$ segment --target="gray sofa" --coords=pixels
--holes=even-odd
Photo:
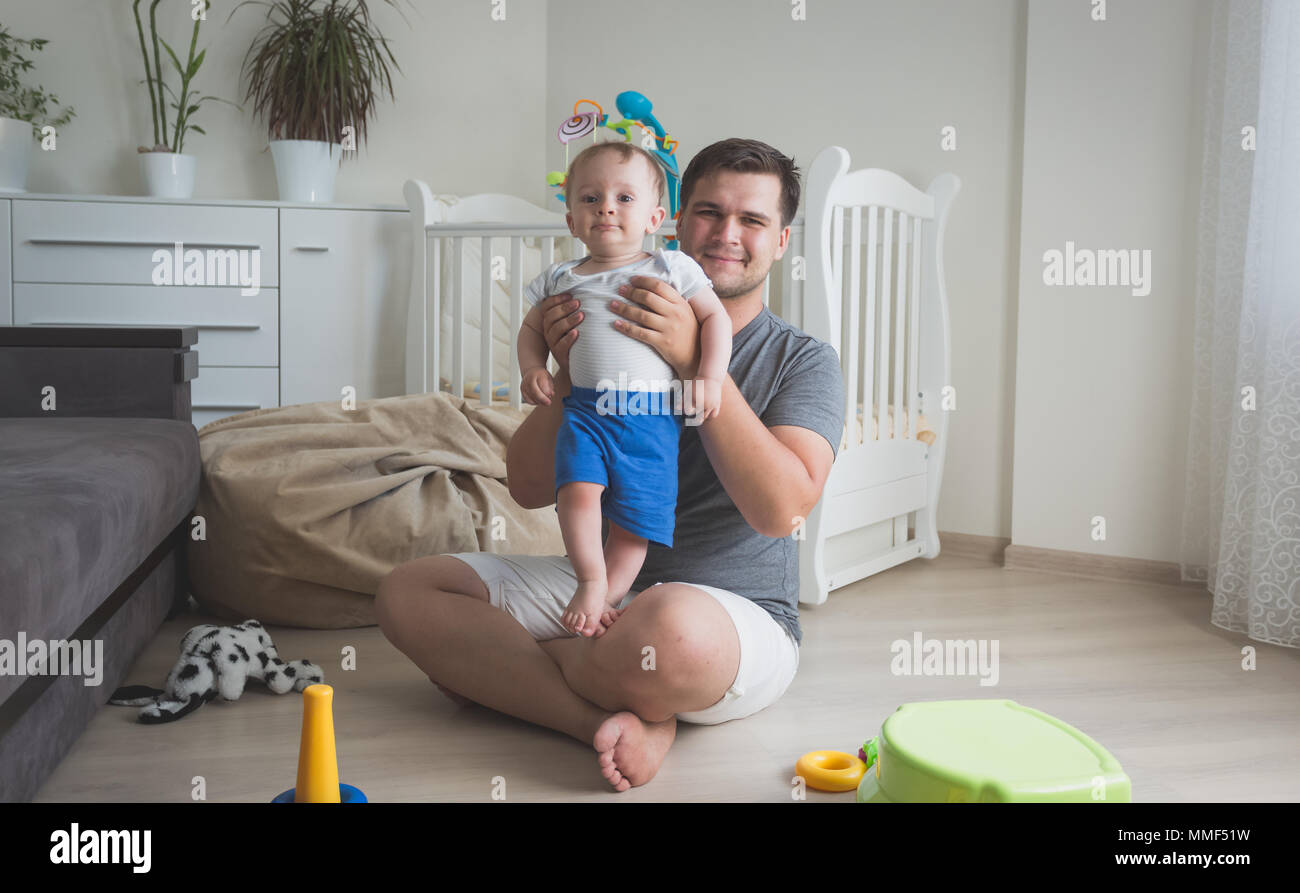
[[[190,383],[198,374],[197,331],[194,327],[170,328],[0,326],[0,637],[14,654],[21,642],[80,641],[102,642],[102,664],[95,671],[99,684],[87,685],[87,667],[79,675],[30,673],[23,653],[15,673],[0,670],[0,802],[29,802],[124,677],[164,620],[187,606],[184,541],[198,493],[201,467],[197,433],[191,422]]]

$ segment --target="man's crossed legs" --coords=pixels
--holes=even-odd
[[[619,791],[651,780],[674,739],[677,717],[689,722],[716,723],[756,713],[780,697],[797,671],[798,650],[792,638],[757,604],[724,590],[682,583],[662,583],[623,599],[621,616],[598,637],[573,637],[559,622],[577,579],[566,557],[463,553],[422,558],[400,565],[381,584],[375,605],[383,633],[441,689],[522,719],[560,731],[595,747],[603,776]]]

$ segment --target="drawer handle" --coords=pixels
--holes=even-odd
[[[171,328],[188,327],[210,330],[257,330],[261,328],[261,324],[198,324],[186,322],[178,323],[122,323],[114,324],[115,327],[139,327],[158,326]],[[39,326],[43,325],[56,326],[104,326],[103,321],[35,321],[27,325]]]
[[[296,246],[292,250],[310,252],[328,252],[330,249],[326,246],[302,245]]]
[[[198,404],[192,404],[192,409],[217,410],[245,410],[258,409],[262,408],[261,404],[245,403],[200,403]]]
[[[114,240],[70,239],[44,238],[34,238],[26,240],[31,244],[42,245],[142,247],[174,247],[176,240],[162,241]],[[263,246],[258,244],[221,242],[217,243],[205,242],[183,242],[187,246],[193,248],[259,249]]]

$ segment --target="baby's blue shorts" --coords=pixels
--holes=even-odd
[[[603,516],[630,532],[670,548],[673,543],[678,480],[678,447],[685,417],[674,411],[672,392],[601,391],[574,386],[562,400],[564,413],[555,444],[555,488],[576,480],[604,485],[601,501]],[[619,399],[631,402],[622,405],[621,415]]]

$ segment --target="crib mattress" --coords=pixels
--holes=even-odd
[[[916,439],[933,446],[937,436],[924,414],[918,414]],[[492,402],[506,402],[511,398],[508,382],[497,381],[493,383]],[[855,443],[862,442],[864,435],[864,403],[857,404],[855,428]],[[476,399],[480,397],[480,381],[476,379],[465,379],[463,395],[466,399]],[[870,440],[880,439],[878,414],[873,403]],[[891,403],[886,412],[888,424],[887,438],[893,438],[895,414]],[[838,448],[842,452],[848,445],[848,425],[846,421]],[[904,412],[902,437],[911,437],[909,417]],[[445,378],[440,378],[442,390],[451,391],[451,382]]]

